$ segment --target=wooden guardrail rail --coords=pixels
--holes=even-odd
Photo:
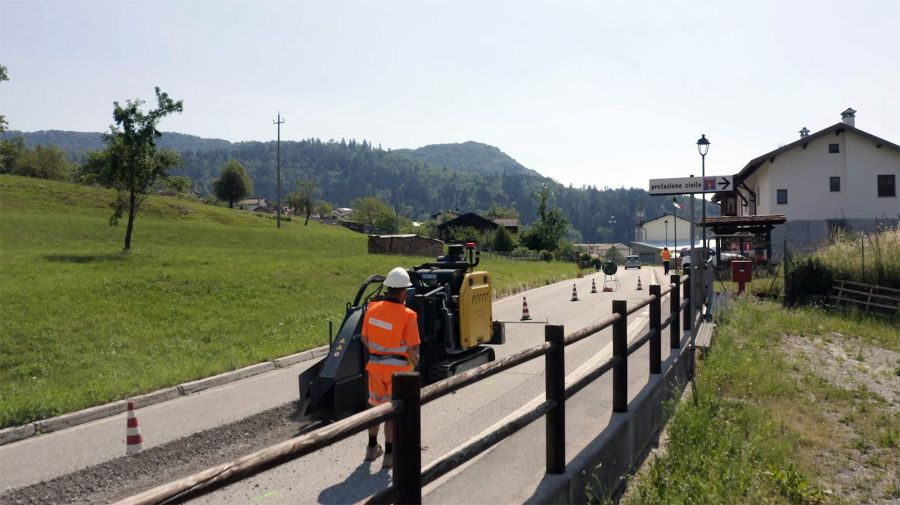
[[[867,310],[873,309],[897,313],[900,312],[900,289],[896,289],[844,280],[835,280],[832,289],[832,293],[829,298],[832,303],[850,305]]]
[[[546,422],[546,474],[565,473],[565,401],[607,372],[612,371],[613,412],[626,412],[628,407],[627,381],[628,357],[649,342],[649,374],[661,374],[661,338],[664,327],[669,329],[669,348],[680,347],[682,312],[685,331],[691,328],[689,277],[671,275],[668,286],[650,285],[648,297],[629,307],[625,300],[612,301],[613,314],[582,330],[566,335],[562,325],[545,325],[545,343],[480,366],[423,388],[417,373],[395,374],[393,378],[393,397],[391,402],[375,407],[311,432],[274,445],[238,459],[165,484],[119,501],[129,505],[179,502],[200,495],[318,450],[383,422],[395,422],[399,436],[394,442],[395,458],[392,486],[368,499],[367,503],[422,503],[422,487],[456,468],[544,415]],[[541,356],[545,362],[546,400],[481,437],[469,441],[452,452],[422,468],[421,461],[421,406],[460,389]],[[611,358],[567,387],[565,383],[565,347],[596,334],[611,326],[613,353]],[[649,329],[629,345],[627,331],[628,316],[649,305]],[[661,299],[670,294],[669,317],[661,320]],[[679,285],[684,292],[679,296]]]

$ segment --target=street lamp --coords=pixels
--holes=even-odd
[[[668,245],[668,220],[664,220],[665,230],[665,247],[669,246]]]
[[[699,154],[701,155],[702,163],[702,170],[701,175],[705,185],[705,157],[709,150],[710,142],[706,139],[705,134],[702,134],[700,139],[696,142]],[[702,242],[705,251],[707,247],[706,240],[706,203],[705,192],[701,194],[703,199],[702,204],[702,221],[703,225],[702,232]]]

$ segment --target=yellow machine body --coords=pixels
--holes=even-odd
[[[492,292],[489,273],[485,271],[479,271],[466,274],[463,280],[458,297],[460,328],[460,344],[463,349],[468,349],[483,343],[487,343],[491,340],[492,332]]]

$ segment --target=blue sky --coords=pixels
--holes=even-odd
[[[839,121],[842,109],[857,109],[857,127],[900,144],[900,1],[739,2],[393,1],[238,2],[0,1],[0,64],[7,66],[10,81],[0,84],[0,108],[13,129],[103,131],[111,122],[112,101],[151,97],[154,85],[185,102],[185,113],[162,121],[162,130],[235,140],[274,140],[276,110],[283,114],[282,139],[365,139],[389,149],[473,140],[494,145],[527,166],[566,184],[648,188],[648,179],[700,175],[700,159],[694,143],[704,132],[712,143],[707,160],[708,175],[734,174],[750,159],[796,139],[802,126],[816,131]]]

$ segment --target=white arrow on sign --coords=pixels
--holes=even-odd
[[[729,191],[733,184],[733,176],[709,176],[705,177],[692,177],[668,179],[651,179],[649,182],[649,195],[676,195],[698,193],[713,193],[721,191]]]

